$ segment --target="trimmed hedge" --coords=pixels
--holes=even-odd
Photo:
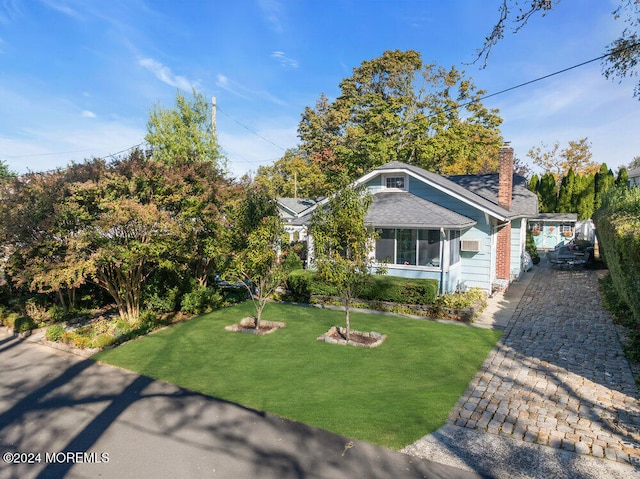
[[[636,326],[640,328],[640,262],[640,188],[615,188],[604,195],[601,208],[595,212],[594,217],[598,239],[600,255],[605,261],[610,272],[613,284],[618,294],[631,310]]]
[[[410,304],[432,304],[438,292],[438,281],[427,279],[411,279],[389,276],[373,275],[360,295],[360,299],[371,301],[379,301]],[[314,271],[304,270],[292,271],[287,278],[287,289],[289,290],[291,299],[298,302],[309,302],[312,296],[336,296],[337,292],[335,288],[321,281]]]

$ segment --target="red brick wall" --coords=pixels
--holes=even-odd
[[[498,231],[497,246],[496,271],[496,277],[499,279],[503,279],[510,280],[510,268],[511,234],[511,225],[509,224],[501,227]]]
[[[514,152],[513,148],[505,144],[499,151],[499,179],[498,202],[505,209],[510,210],[512,202],[513,174],[513,160]],[[499,279],[503,279],[510,280],[510,262],[511,240],[511,225],[499,227],[497,243],[496,276]]]

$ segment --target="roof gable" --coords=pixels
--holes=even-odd
[[[446,177],[412,165],[397,161],[393,161],[377,168],[355,182],[358,184],[364,183],[381,174],[389,172],[404,172],[432,187],[444,192],[449,195],[469,205],[502,221],[504,221],[515,216],[512,212],[450,180]]]

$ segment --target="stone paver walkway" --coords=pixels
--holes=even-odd
[[[524,441],[640,466],[640,408],[638,391],[610,315],[602,306],[598,286],[599,271],[538,268],[506,329],[502,340],[492,352],[449,417],[449,424],[509,437]]]

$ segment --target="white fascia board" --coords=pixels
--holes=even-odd
[[[496,213],[487,208],[480,205],[442,186],[432,182],[426,178],[410,170],[401,168],[394,169],[375,170],[355,181],[354,185],[365,183],[377,175],[388,174],[397,174],[399,173],[406,174],[414,178],[467,204],[470,205],[484,213],[503,221],[507,221],[510,217],[503,216]]]

